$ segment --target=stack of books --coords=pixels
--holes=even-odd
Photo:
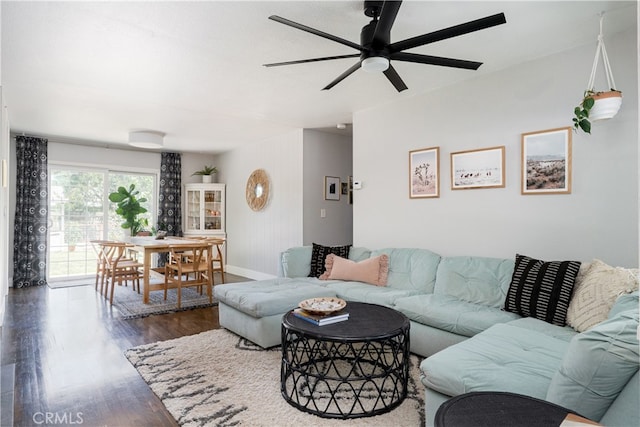
[[[293,310],[293,315],[299,318],[314,324],[318,326],[322,326],[348,320],[349,316],[348,312],[341,311],[325,315],[320,315],[311,313],[306,311],[301,308],[297,308]]]

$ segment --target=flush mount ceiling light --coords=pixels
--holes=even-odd
[[[389,67],[389,59],[384,57],[375,56],[364,59],[361,64],[363,70],[370,73],[382,72],[386,71]]]
[[[158,149],[163,147],[163,138],[165,135],[164,133],[156,131],[133,131],[129,133],[129,145],[140,148],[154,149]]]

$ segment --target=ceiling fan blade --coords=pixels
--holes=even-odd
[[[390,32],[393,25],[402,2],[400,1],[385,1],[382,8],[377,26],[374,33],[373,40],[387,44],[389,42]]]
[[[273,15],[268,18],[275,21],[292,27],[333,41],[353,48],[363,52],[363,48],[359,45],[350,41],[318,30],[275,15]]]
[[[325,87],[321,90],[328,90],[332,88],[361,67],[361,63],[359,60],[357,63],[344,72]]]
[[[476,70],[483,64],[480,62],[471,61],[433,56],[401,52],[397,52],[390,55],[390,59],[394,60],[441,66],[465,69]]]
[[[504,13],[501,13],[472,21],[447,28],[394,43],[389,46],[389,52],[398,52],[427,44],[458,36],[488,28],[498,25],[506,23],[506,19]]]
[[[408,89],[408,88],[394,68],[391,64],[388,69],[383,72],[390,82],[391,82],[398,92]]]
[[[351,54],[349,55],[343,55],[327,57],[315,58],[300,60],[290,61],[275,63],[263,64],[263,66],[268,67],[287,65],[301,64],[306,63],[323,61],[330,60],[359,57],[361,54]]]

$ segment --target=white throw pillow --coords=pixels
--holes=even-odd
[[[573,295],[567,311],[567,323],[577,331],[582,332],[607,319],[608,314],[618,296],[635,291],[639,288],[638,270],[619,267],[613,267],[595,258],[591,263],[583,263],[577,277]]]

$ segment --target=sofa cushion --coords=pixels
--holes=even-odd
[[[608,318],[612,318],[621,312],[638,308],[640,303],[640,291],[636,291],[629,294],[624,294],[618,297],[615,302],[612,308],[608,314]]]
[[[449,396],[454,396],[473,391],[501,391],[517,393],[544,399],[551,379],[562,363],[562,358],[569,344],[539,331],[529,331],[524,334],[522,328],[507,324],[495,325],[475,336],[445,349],[427,358],[421,363],[422,381],[425,386]]]
[[[280,266],[281,270],[279,272],[282,277],[308,277],[311,269],[311,259],[313,248],[309,245],[289,248],[281,253],[280,258]],[[351,247],[349,251],[349,259],[356,261],[360,261],[369,258],[371,253],[369,249],[362,247]]]
[[[545,399],[573,410],[592,420],[600,420],[612,402],[639,368],[639,354],[637,334],[639,324],[638,317],[638,308],[623,312],[574,337],[570,344],[559,371],[553,377]]]
[[[505,259],[478,257],[461,256],[457,257],[443,257],[438,266],[434,293],[451,295],[465,301],[497,308],[501,308],[504,304],[513,273],[514,261],[510,259]]]
[[[611,266],[595,258],[592,262],[582,265],[577,277],[573,295],[567,311],[567,323],[578,331],[582,332],[592,327],[606,319],[618,296],[638,290],[638,270]]]
[[[280,259],[283,276],[288,278],[299,277],[309,277],[312,251],[312,246],[301,246],[299,247],[292,247],[281,253]]]
[[[325,284],[327,289],[333,290],[337,296],[346,300],[350,300],[362,302],[382,305],[394,308],[394,304],[398,299],[413,295],[418,295],[417,291],[404,290],[387,287],[382,287],[374,286],[360,282],[346,281],[330,281]]]
[[[636,426],[640,425],[640,409],[638,403],[640,400],[640,370],[629,380],[616,399],[612,403],[605,414],[599,421],[600,424],[610,427],[621,427]]]
[[[563,327],[566,323],[566,314],[571,297],[577,274],[581,263],[577,261],[556,261],[546,262],[517,254],[512,278],[505,304],[505,310],[517,313],[524,317],[533,317]]]
[[[535,331],[543,333],[554,338],[562,340],[568,343],[579,333],[569,326],[561,327],[530,317],[525,318],[520,318],[507,323],[511,326],[519,327],[524,329],[523,333],[528,333],[525,331]]]
[[[283,314],[299,305],[297,304],[306,299],[317,297],[335,297],[336,293],[332,290],[315,284],[319,279],[307,278],[278,278],[251,282],[221,284],[214,286],[214,295],[220,302],[232,307],[241,312],[256,318],[260,318],[277,314]]]
[[[387,280],[387,287],[421,292],[422,293],[433,293],[437,270],[440,259],[440,255],[425,249],[401,248],[388,248],[372,251],[371,256],[373,257],[385,254],[389,256],[389,268]]]
[[[477,334],[497,323],[508,322],[520,317],[516,314],[483,305],[470,303],[448,295],[436,294],[423,294],[400,299],[395,302],[395,308],[405,314],[410,320],[449,332],[469,337]]]
[[[388,255],[384,254],[357,262],[340,257],[334,254],[330,254],[326,257],[325,266],[325,272],[318,278],[322,280],[341,280],[358,281],[378,286],[385,286],[387,282],[388,266]]]
[[[314,243],[312,245],[312,252],[311,256],[309,277],[320,277],[325,270],[325,262],[326,256],[332,253],[345,258],[349,257],[349,250],[352,245],[334,246],[325,246]]]

